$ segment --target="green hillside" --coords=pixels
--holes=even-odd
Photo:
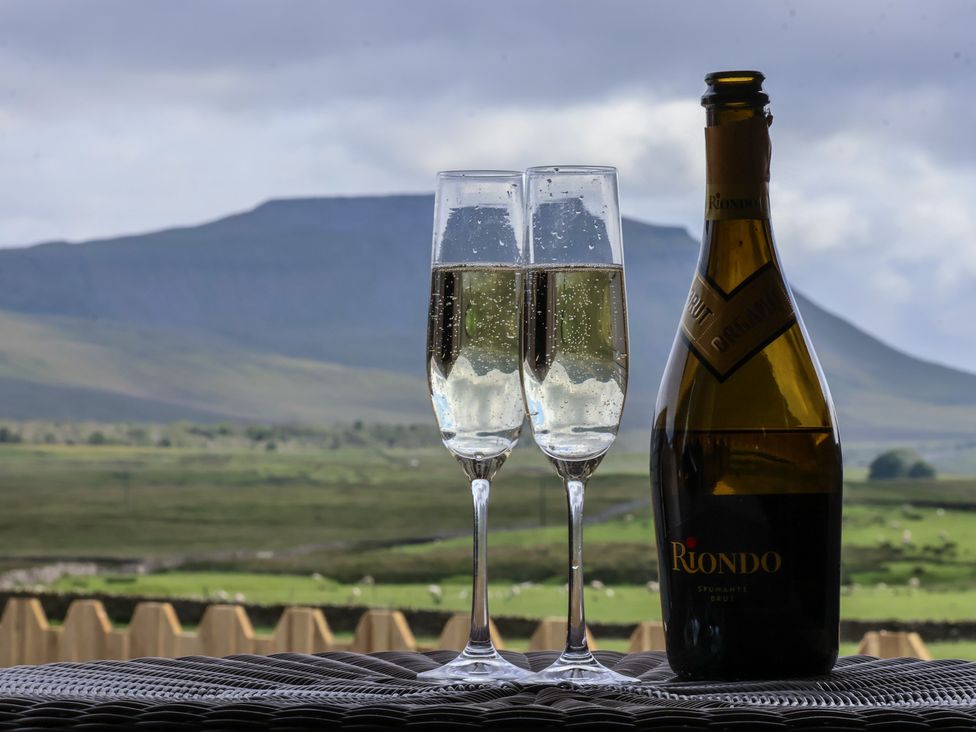
[[[827,376],[844,432],[862,439],[879,440],[915,440],[924,435],[929,438],[959,438],[976,434],[976,375],[920,360],[889,347],[841,318],[826,311],[799,294],[798,302],[805,322]]]
[[[422,380],[414,376],[381,370],[341,366],[315,360],[251,351],[220,337],[140,327],[128,324],[45,316],[31,316],[0,311],[0,397],[4,417],[12,419],[75,419],[161,421],[184,419],[199,421],[234,420],[294,421],[316,423],[358,419],[388,422],[416,422],[428,417],[430,410]]]

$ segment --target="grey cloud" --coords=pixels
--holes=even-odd
[[[440,93],[449,90],[497,99],[562,99],[602,93],[611,88],[651,85],[666,95],[685,95],[700,87],[704,71],[729,66],[776,68],[779,94],[823,97],[854,88],[898,89],[939,80],[940,84],[965,89],[971,79],[976,48],[970,30],[976,23],[976,5],[964,2],[887,4],[826,2],[798,7],[775,1],[723,4],[698,1],[672,4],[616,0],[593,2],[574,0],[431,1],[361,0],[355,2],[153,1],[134,3],[125,0],[55,1],[9,0],[0,7],[0,50],[29,64],[62,66],[68,71],[255,74],[257,83],[273,86],[279,77],[264,78],[271,69],[302,76],[303,67],[319,73],[319,94]]]
[[[808,293],[906,348],[922,342],[899,325],[923,330],[929,352],[962,365],[976,363],[976,331],[936,343],[950,305],[916,297],[910,312],[892,294],[865,285],[879,256],[886,255],[894,276],[935,279],[940,267],[907,259],[914,235],[888,220],[903,196],[952,197],[930,180],[923,190],[911,176],[916,158],[958,187],[976,179],[976,147],[971,142],[976,66],[976,4],[962,0],[900,2],[649,2],[642,0],[350,0],[344,1],[256,0],[4,0],[0,13],[0,246],[54,236],[77,238],[197,221],[281,195],[431,190],[433,165],[471,163],[511,166],[556,162],[620,162],[626,214],[699,228],[701,111],[694,108],[706,71],[733,66],[766,70],[774,115],[775,172],[805,197],[832,190],[858,207],[868,232],[845,230],[852,251],[818,252],[795,225],[783,252]],[[622,99],[687,102],[690,139],[657,127],[675,120],[650,116],[634,130],[591,114]],[[946,262],[967,243],[949,240],[960,225],[946,225],[931,234],[949,243],[921,242]],[[881,187],[842,168],[877,164],[879,153],[892,160]],[[811,151],[833,136],[850,139],[851,154],[822,161]],[[973,308],[973,287],[952,286],[960,304]],[[607,160],[548,160],[578,150]],[[956,190],[951,215],[967,219]],[[532,145],[507,144],[504,136],[531,138]],[[588,104],[587,119],[566,119]],[[512,129],[503,125],[508,114],[520,117]],[[498,129],[472,123],[500,119]],[[609,129],[589,129],[591,116]]]
[[[124,0],[56,1],[9,0],[0,6],[0,70],[0,109],[69,113],[77,107],[179,105],[252,116],[280,115],[290,109],[341,113],[343,104],[376,101],[387,105],[389,117],[432,98],[447,99],[472,116],[493,105],[553,105],[629,91],[649,91],[660,97],[694,99],[701,92],[704,71],[734,66],[767,69],[774,108],[795,132],[822,134],[868,123],[897,142],[922,136],[947,165],[975,155],[964,152],[976,103],[969,87],[976,72],[976,3],[959,2],[785,4],[774,0],[729,4],[696,0],[678,5],[630,0],[503,0],[489,3],[451,0],[359,0],[355,2],[190,0],[134,2]]]

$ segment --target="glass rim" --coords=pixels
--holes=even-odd
[[[526,174],[531,175],[617,175],[617,169],[615,166],[597,165],[552,165],[550,166],[534,166],[527,169]]]
[[[437,178],[477,178],[490,179],[517,178],[521,179],[523,176],[523,171],[507,170],[477,169],[473,169],[467,170],[462,169],[458,170],[444,170],[437,173]]]

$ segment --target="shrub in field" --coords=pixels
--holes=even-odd
[[[871,463],[869,467],[869,480],[878,480],[902,478],[906,477],[915,479],[932,478],[936,476],[935,467],[921,459],[915,451],[908,449],[893,449],[880,454]]]
[[[0,426],[0,443],[19,443],[22,439],[20,435],[12,430],[5,426]]]
[[[105,434],[100,431],[94,431],[88,436],[87,441],[88,444],[93,446],[104,445],[108,444],[109,441]]]
[[[921,479],[928,478],[934,478],[936,475],[936,470],[932,465],[920,459],[910,466],[907,472],[907,477],[912,478],[917,478]]]

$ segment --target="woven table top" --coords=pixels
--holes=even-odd
[[[976,729],[976,663],[954,660],[925,662],[912,659],[882,660],[866,656],[842,657],[831,676],[803,680],[712,683],[676,681],[662,653],[595,653],[604,664],[643,680],[641,685],[597,688],[508,684],[497,686],[461,684],[445,687],[417,681],[414,675],[455,657],[452,651],[427,653],[390,652],[365,655],[335,652],[314,655],[234,656],[222,659],[199,657],[51,664],[0,669],[0,729],[68,727],[96,729],[112,725],[161,729],[302,729],[331,726],[367,728],[547,727],[708,730],[823,729],[848,730]],[[556,652],[504,653],[515,664],[540,670],[557,657]]]

